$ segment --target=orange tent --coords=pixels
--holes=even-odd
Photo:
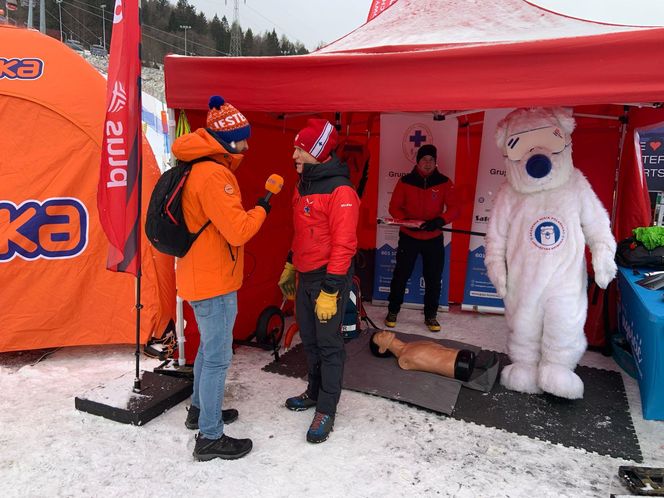
[[[0,124],[0,268],[2,323],[0,330],[0,352],[59,346],[131,343],[135,341],[135,281],[134,276],[105,270],[108,243],[99,223],[96,198],[99,170],[106,84],[104,78],[80,56],[58,41],[34,31],[0,26]],[[143,343],[152,334],[160,335],[175,315],[175,290],[173,259],[157,253],[146,241],[143,245],[141,335]],[[143,214],[160,170],[145,139],[143,145]]]

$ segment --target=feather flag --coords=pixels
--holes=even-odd
[[[113,271],[128,272],[138,276],[140,268],[140,242],[141,226],[140,219],[141,127],[141,74],[140,51],[141,30],[140,25],[139,0],[116,0],[114,9],[112,38],[110,48],[106,103],[106,117],[104,122],[100,174],[97,197],[98,208],[101,224],[110,244],[106,268]]]

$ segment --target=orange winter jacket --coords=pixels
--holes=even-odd
[[[238,290],[242,285],[244,257],[243,245],[256,234],[266,218],[266,212],[261,206],[245,211],[242,205],[239,185],[233,172],[239,165],[244,156],[228,152],[211,134],[202,128],[176,139],[172,147],[173,154],[180,160],[187,161],[207,156],[214,161],[204,161],[194,164],[184,188],[182,202],[185,221],[190,232],[196,232],[210,219],[210,224],[201,234],[184,257],[176,261],[176,278],[179,297],[190,301],[205,299]]]

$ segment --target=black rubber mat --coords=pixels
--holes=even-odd
[[[464,348],[473,350],[478,356],[476,367],[470,380],[465,383],[439,375],[424,372],[401,370],[395,357],[379,358],[372,355],[369,348],[369,341],[374,329],[369,329],[362,332],[359,337],[346,344],[346,361],[344,371],[343,388],[372,394],[416,405],[423,408],[450,415],[453,410],[462,386],[487,392],[491,390],[496,378],[498,369],[497,358],[493,353],[483,354],[478,347],[444,339],[438,340],[416,335],[396,333],[397,337],[406,342],[425,340],[437,342],[445,346],[460,349]],[[282,356],[279,362],[274,362],[264,367],[265,371],[301,378],[306,378],[306,361],[301,344]]]
[[[498,382],[489,394],[462,389],[451,417],[482,425],[501,429],[528,437],[547,441],[641,463],[643,458],[638,440],[636,436],[621,375],[617,372],[580,366],[575,370],[585,384],[584,397],[580,400],[568,400],[547,394],[539,395],[530,395],[508,390]],[[501,367],[511,363],[506,355],[499,353]]]
[[[635,433],[622,378],[618,372],[579,366],[576,371],[585,384],[584,398],[580,400],[566,400],[550,395],[529,395],[507,390],[497,382],[488,393],[481,390],[464,388],[459,390],[454,404],[450,405],[449,396],[454,391],[447,386],[440,389],[437,394],[445,393],[438,409],[408,399],[421,399],[420,394],[410,395],[411,391],[417,391],[422,384],[414,380],[410,383],[397,382],[399,397],[391,396],[389,392],[378,392],[371,381],[366,387],[357,384],[374,377],[391,378],[371,367],[378,365],[382,368],[388,364],[365,361],[369,357],[352,355],[355,346],[362,346],[358,338],[347,344],[347,359],[344,382],[344,387],[398,400],[446,414],[450,411],[453,418],[503,430],[528,437],[640,463],[643,459],[639,443]],[[306,361],[302,346],[299,344],[282,356],[279,362],[273,362],[264,367],[264,371],[306,379]],[[509,364],[507,355],[482,350],[478,355],[478,365],[490,368],[493,356],[502,366]],[[433,375],[420,372],[407,372],[400,369],[394,359],[380,359],[381,361],[392,360],[391,375],[403,373],[410,374]],[[352,379],[354,359],[364,361],[361,365],[362,378]],[[416,339],[423,338],[419,336],[410,336]],[[407,335],[399,334],[399,339]]]

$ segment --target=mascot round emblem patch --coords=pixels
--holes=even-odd
[[[542,217],[532,224],[529,231],[529,237],[531,242],[540,249],[547,250],[552,250],[558,248],[564,241],[566,237],[566,230],[561,221],[553,217]]]
[[[226,193],[229,195],[233,195],[234,193],[234,189],[232,185],[228,184],[226,184],[224,188],[225,193]]]

